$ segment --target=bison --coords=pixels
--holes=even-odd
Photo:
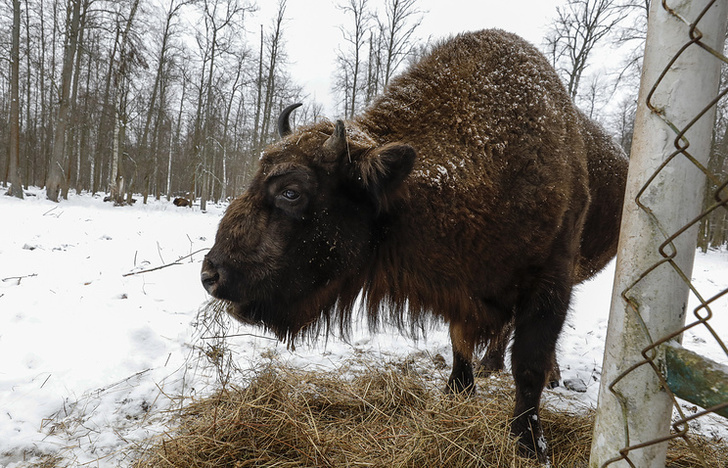
[[[371,325],[389,322],[404,331],[417,330],[432,315],[449,322],[454,364],[446,388],[451,392],[471,392],[474,387],[472,353],[513,326],[512,361],[516,397],[511,432],[527,451],[546,461],[547,450],[539,418],[539,400],[554,357],[556,343],[569,307],[572,286],[597,272],[615,253],[627,163],[623,153],[602,130],[577,111],[555,71],[533,45],[500,29],[461,34],[441,43],[391,83],[363,113],[347,121],[322,121],[290,131],[289,115],[298,104],[285,109],[278,121],[282,138],[265,149],[256,174],[246,192],[232,202],[220,222],[214,244],[202,263],[201,281],[210,295],[228,302],[230,314],[241,321],[263,325],[283,340],[337,326],[345,333],[356,307],[364,307]]]
[[[185,197],[175,197],[172,203],[176,206],[179,207],[192,207],[192,203],[191,200]]]

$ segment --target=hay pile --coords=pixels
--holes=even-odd
[[[184,411],[178,428],[170,433],[137,463],[134,467],[247,467],[251,466],[314,467],[366,466],[371,467],[538,467],[533,460],[519,456],[508,431],[512,401],[512,381],[504,376],[481,382],[479,395],[471,399],[448,396],[439,391],[440,380],[433,381],[405,364],[389,364],[365,371],[346,371],[347,379],[340,372],[316,373],[272,365],[260,371],[248,387],[242,388],[229,386],[211,397],[193,404]],[[543,426],[550,444],[552,467],[586,467],[588,463],[593,415],[571,415],[546,409],[542,411]],[[668,460],[669,468],[704,466],[683,445],[672,444]],[[701,448],[709,466],[727,466],[728,449],[704,441]]]

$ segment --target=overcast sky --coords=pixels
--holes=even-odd
[[[336,50],[342,42],[341,26],[350,27],[352,20],[335,6],[343,0],[288,0],[284,33],[285,46],[289,61],[289,69],[296,82],[304,86],[305,92],[324,105],[324,111],[331,118],[339,117],[331,114],[335,112],[334,101],[331,89],[331,79],[335,65]],[[461,32],[489,28],[499,28],[519,34],[540,48],[546,31],[556,14],[556,5],[565,4],[564,0],[418,0],[419,8],[426,12],[416,34],[423,42],[427,37],[442,38]],[[254,17],[269,30],[277,10],[278,0],[258,0],[259,9]],[[369,0],[370,5],[383,12],[384,0]]]

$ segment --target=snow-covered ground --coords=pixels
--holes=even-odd
[[[373,335],[361,328],[347,341],[335,338],[315,344],[300,343],[294,352],[257,329],[227,323],[212,325],[199,320],[198,313],[208,299],[198,280],[204,249],[211,246],[223,206],[210,206],[207,212],[174,206],[165,200],[117,208],[97,197],[72,195],[59,205],[46,200],[41,190],[32,188],[24,201],[0,195],[0,435],[0,466],[18,467],[40,455],[60,456],[64,465],[127,466],[129,449],[168,429],[164,411],[209,393],[220,377],[218,370],[199,355],[213,351],[221,332],[236,336],[226,339],[234,363],[244,371],[272,358],[309,368],[335,368],[359,353],[397,359],[414,354],[450,357],[449,337],[445,325],[430,330],[425,338],[414,342],[393,332]],[[571,314],[558,348],[563,380],[583,381],[587,390],[582,394],[561,387],[547,392],[547,399],[552,405],[595,407],[614,270],[613,263],[604,272],[578,288]],[[728,252],[713,252],[696,256],[695,285],[706,298],[728,287]],[[695,328],[684,336],[684,345],[723,363],[727,356],[703,328]],[[728,296],[719,301],[711,324],[724,339],[728,336]],[[701,430],[728,435],[727,423],[715,418]]]

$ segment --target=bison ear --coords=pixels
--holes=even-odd
[[[380,212],[389,210],[392,202],[396,199],[402,188],[403,183],[412,171],[417,152],[411,146],[400,143],[389,143],[368,152],[362,159],[357,162],[358,170],[357,178],[361,181],[363,187],[371,197]]]

